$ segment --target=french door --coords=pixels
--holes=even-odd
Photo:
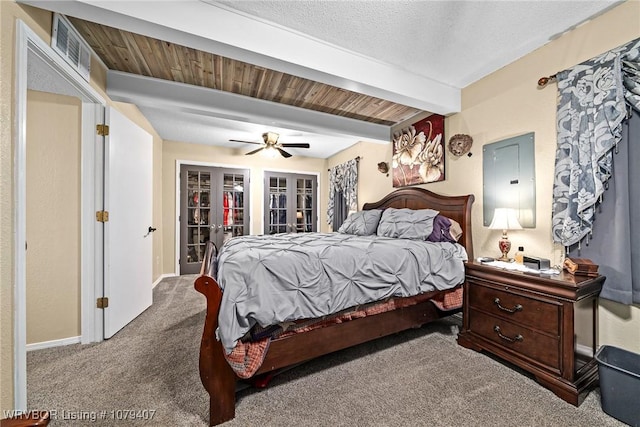
[[[181,211],[179,219],[180,225],[180,274],[194,274],[199,272],[204,255],[206,242],[210,240],[219,248],[231,237],[249,234],[249,171],[245,169],[234,169],[214,167],[187,165],[181,165],[180,176],[180,187]]]
[[[264,234],[270,234],[296,232],[317,232],[317,176],[276,172],[265,172],[265,203],[264,210],[265,214],[264,221],[265,227]]]

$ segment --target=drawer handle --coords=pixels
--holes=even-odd
[[[498,335],[498,336],[504,340],[512,343],[517,341],[519,342],[523,341],[524,337],[520,334],[519,334],[512,338],[504,335],[501,333],[501,329],[498,325],[494,326],[494,330]]]
[[[523,309],[523,306],[520,304],[516,304],[513,309],[511,309],[504,307],[500,304],[500,300],[499,298],[495,298],[494,302],[500,310],[510,313],[514,313]]]

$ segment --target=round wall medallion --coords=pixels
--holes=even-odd
[[[464,134],[456,134],[451,137],[448,144],[448,149],[453,155],[458,157],[463,155],[469,152],[473,143],[473,140],[471,136]]]

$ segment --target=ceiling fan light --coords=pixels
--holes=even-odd
[[[274,158],[278,156],[280,154],[277,149],[270,145],[263,149],[261,153],[263,157],[270,158]]]
[[[263,139],[266,144],[273,144],[277,143],[279,136],[279,134],[274,132],[267,132],[263,134]]]

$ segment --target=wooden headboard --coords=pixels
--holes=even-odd
[[[460,225],[463,231],[462,237],[459,243],[463,245],[467,252],[469,259],[473,259],[472,225],[471,216],[471,208],[475,199],[474,195],[456,196],[446,196],[437,194],[425,189],[410,187],[397,190],[389,194],[377,202],[365,203],[362,210],[379,209],[383,209],[389,207],[398,208],[421,209],[433,209],[438,211],[443,215],[457,221]]]

